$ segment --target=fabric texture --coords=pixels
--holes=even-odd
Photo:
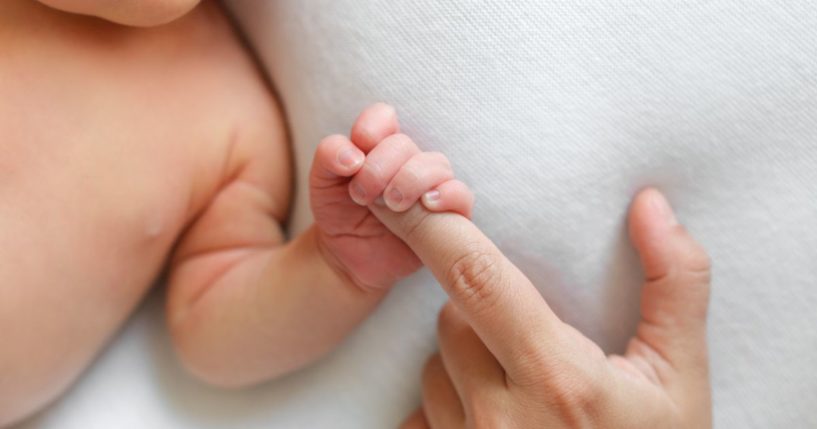
[[[651,184],[667,194],[679,217],[710,253],[715,266],[709,331],[716,428],[817,427],[817,143],[817,10],[811,2],[775,0],[608,1],[346,0],[235,0],[228,2],[279,91],[288,116],[296,152],[298,189],[292,232],[303,230],[311,221],[306,195],[306,175],[315,146],[323,135],[347,131],[358,112],[373,101],[385,101],[397,106],[404,129],[425,149],[445,152],[458,174],[476,193],[475,221],[532,280],[558,314],[610,352],[621,351],[636,322],[641,273],[623,224],[629,201],[637,190]],[[376,312],[339,349],[311,368],[254,389],[236,393],[213,390],[187,378],[173,360],[155,302],[150,303],[68,397],[28,427],[118,427],[229,428],[281,427],[392,428],[419,403],[419,374],[424,360],[435,348],[434,319],[446,297],[426,271],[399,284]]]

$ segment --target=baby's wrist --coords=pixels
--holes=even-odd
[[[382,293],[390,289],[393,284],[373,286],[365,284],[359,280],[346,264],[344,264],[328,244],[328,238],[317,224],[313,224],[304,234],[309,234],[313,243],[313,247],[321,262],[324,268],[331,272],[333,277],[333,283],[337,283],[341,287],[351,287],[359,290],[365,293]]]

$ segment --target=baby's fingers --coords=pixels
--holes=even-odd
[[[310,186],[322,188],[336,185],[358,172],[364,163],[365,157],[364,153],[347,138],[341,135],[332,135],[323,139],[318,146],[313,162],[310,177]]]
[[[395,134],[385,138],[374,147],[367,155],[363,166],[360,170],[352,179],[349,184],[349,192],[351,197],[357,204],[366,206],[374,202],[383,192],[392,179],[400,170],[403,165],[421,151],[408,136],[401,134]]]
[[[474,201],[474,196],[472,192],[462,181],[455,180],[449,180],[441,184],[434,189],[424,193],[421,199],[423,206],[430,211],[435,212],[453,212],[458,213],[470,219],[471,218]]]
[[[400,128],[395,108],[385,103],[377,103],[368,107],[359,115],[354,124],[351,131],[351,140],[362,150],[367,153],[380,143],[384,139],[389,136],[398,133]]]
[[[402,212],[415,204],[422,194],[453,178],[453,172],[447,158],[440,153],[432,152],[421,152],[410,158],[399,170],[394,176],[384,191],[383,195],[386,205],[393,211]]]

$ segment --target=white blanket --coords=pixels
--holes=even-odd
[[[304,180],[314,147],[323,135],[346,131],[360,109],[379,99],[397,105],[405,130],[426,149],[444,151],[478,196],[475,221],[533,280],[558,314],[611,352],[620,351],[636,320],[641,269],[626,239],[623,219],[636,189],[652,184],[665,191],[685,224],[710,252],[715,264],[710,326],[715,421],[722,428],[817,427],[817,124],[817,7],[805,0],[630,1],[320,0],[233,0],[231,5],[279,90],[287,112],[296,149],[299,185],[293,230],[301,230],[310,223]],[[320,428],[392,428],[418,404],[420,367],[434,347],[434,316],[445,297],[425,271],[400,284],[372,317],[335,352],[310,369],[251,390],[236,393],[215,391],[187,378],[172,358],[155,301],[148,305],[70,395],[27,427]]]

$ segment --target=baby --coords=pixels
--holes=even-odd
[[[340,342],[377,304],[397,280],[420,268],[419,259],[372,215],[366,206],[379,203],[402,212],[420,200],[427,209],[471,215],[472,195],[454,176],[444,155],[420,151],[410,138],[401,134],[394,108],[378,103],[361,112],[349,136],[329,136],[320,143],[310,174],[310,198],[316,223],[304,233],[286,242],[282,229],[290,202],[292,166],[283,117],[266,84],[218,4],[212,1],[176,0],[5,0],[0,3],[0,329],[0,427],[19,420],[45,405],[68,387],[133,310],[149,288],[165,270],[168,287],[167,320],[179,355],[189,371],[211,384],[237,388],[266,380],[311,363]]]

